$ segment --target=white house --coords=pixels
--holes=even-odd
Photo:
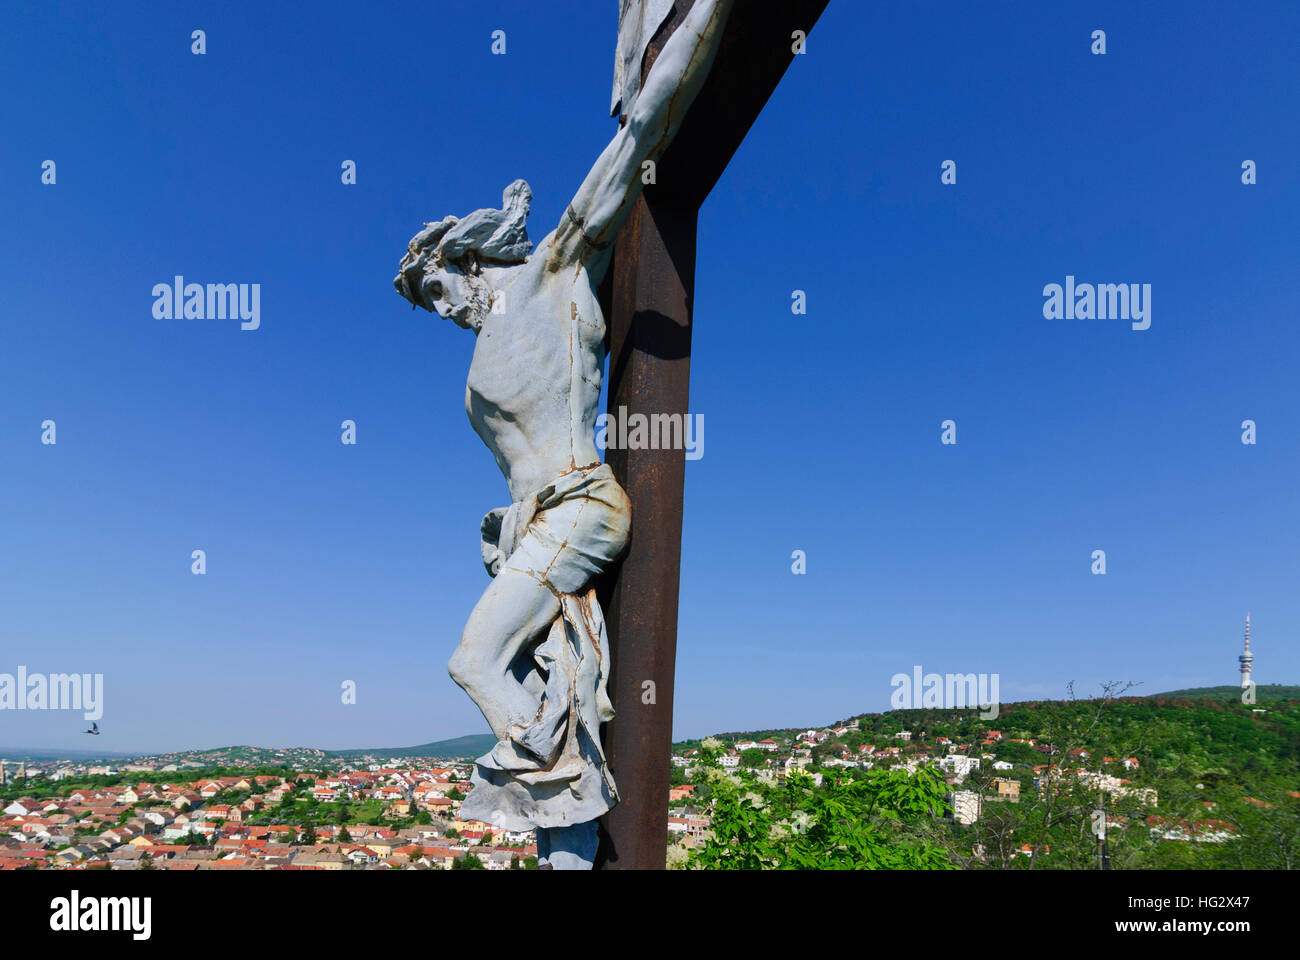
[[[972,772],[978,769],[980,763],[979,759],[958,754],[949,754],[938,761],[939,767],[954,774],[960,782]]]
[[[963,825],[968,825],[975,822],[979,818],[980,812],[980,795],[972,791],[963,790],[949,794],[948,798],[953,808],[953,817],[956,822]]]

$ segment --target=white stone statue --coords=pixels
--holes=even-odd
[[[482,711],[498,743],[478,761],[460,816],[512,830],[537,829],[540,864],[552,868],[590,868],[597,848],[596,819],[617,803],[618,794],[601,746],[600,724],[614,715],[605,686],[610,665],[606,630],[592,580],[621,555],[630,534],[629,500],[594,447],[594,430],[606,351],[604,322],[596,291],[609,265],[612,241],[642,188],[642,162],[655,159],[667,148],[708,73],[733,0],[698,0],[666,44],[633,101],[622,104],[626,120],[592,167],[555,230],[533,252],[525,230],[532,191],[522,179],[505,188],[502,209],[484,209],[428,225],[410,241],[394,285],[406,300],[474,332],[477,338],[466,385],[466,411],[505,477],[512,504],[489,512],[481,524],[483,561],[493,579],[472,612],[447,669]]]
[[[640,90],[642,61],[649,42],[666,21],[674,6],[673,0],[619,0],[620,9],[618,37],[615,58],[615,70],[610,112],[612,117],[620,115],[625,105],[629,110]]]

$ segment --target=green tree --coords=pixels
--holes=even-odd
[[[924,829],[946,812],[945,783],[935,774],[924,767],[911,774],[901,771],[872,771],[861,779],[826,775],[823,786],[817,787],[814,778],[798,770],[789,771],[782,786],[769,785],[749,774],[715,776],[709,810],[711,826],[705,843],[689,852],[688,866],[707,869],[953,869],[957,866]],[[701,749],[711,763],[718,751],[707,743]]]

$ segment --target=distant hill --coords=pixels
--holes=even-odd
[[[79,761],[108,760],[119,761],[134,755],[128,753],[75,749],[0,747],[0,758],[9,763],[15,763],[19,761],[46,761],[64,759]]]
[[[1186,699],[1225,699],[1240,700],[1242,690],[1239,686],[1224,685],[1211,687],[1193,688],[1148,695],[1143,695],[1143,698],[1156,697]],[[1285,701],[1300,698],[1300,686],[1275,684],[1256,686],[1256,703]]]
[[[1153,705],[1175,700],[1190,701],[1234,701],[1240,704],[1241,690],[1239,686],[1224,685],[1211,687],[1193,688],[1150,694],[1130,693],[1121,698],[1124,702]],[[805,724],[798,727],[717,733],[712,735],[724,741],[759,740],[768,737],[789,739],[806,729],[820,729],[835,724]],[[1300,699],[1300,686],[1275,684],[1256,685],[1256,704],[1277,703]],[[851,719],[864,720],[876,717],[893,717],[904,723],[913,722],[917,717],[934,715],[934,711],[916,710],[892,710],[851,716],[836,722],[846,722]],[[1003,719],[1010,711],[1020,708],[1035,708],[1048,701],[1024,701],[1000,704]],[[702,738],[674,741],[672,748],[675,753],[699,748]],[[1004,718],[999,725],[1004,726],[1007,722]],[[1083,697],[1081,703],[1088,702]]]
[[[477,757],[489,751],[496,744],[496,738],[490,734],[478,734],[407,747],[396,747],[325,751],[326,755],[331,757],[350,758],[369,755],[375,757]]]
[[[348,759],[369,756],[377,758],[396,757],[476,757],[488,752],[497,741],[491,734],[477,734],[412,746],[338,750],[323,750],[305,747],[273,748],[237,745],[206,749],[195,749],[154,754],[113,752],[75,749],[0,747],[0,758],[11,764],[21,761],[44,762],[63,760],[83,763],[100,760],[111,763],[133,760],[187,765],[259,764],[273,766],[284,764],[311,764],[327,757]]]

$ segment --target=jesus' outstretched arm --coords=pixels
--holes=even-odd
[[[622,127],[601,154],[579,188],[553,236],[547,262],[550,269],[561,269],[576,262],[588,263],[607,248],[643,188],[643,163],[658,158],[671,142],[692,102],[705,83],[734,0],[698,0],[658,55]]]

